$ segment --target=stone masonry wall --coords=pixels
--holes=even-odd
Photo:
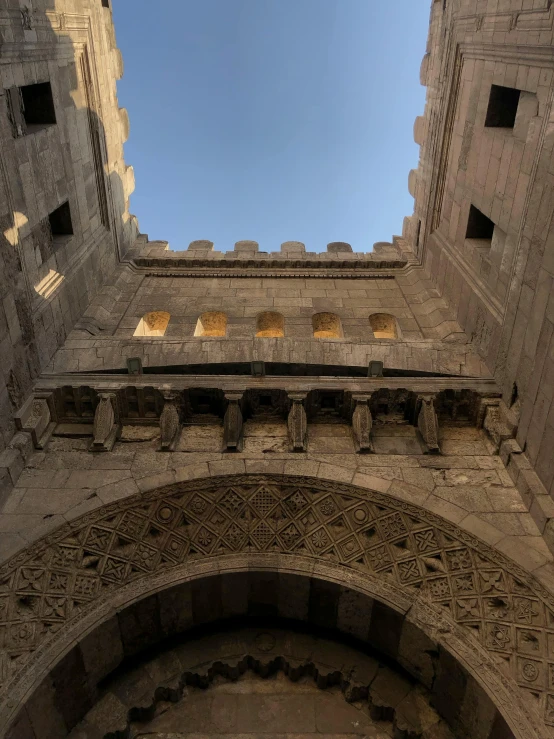
[[[123,143],[127,135],[126,113],[117,107],[116,82],[123,70],[115,41],[110,9],[95,1],[35,0],[32,4],[9,0],[0,7],[1,49],[0,80],[0,451],[9,444],[14,431],[13,414],[28,394],[32,382],[59,347],[117,264],[118,250],[123,252],[136,237],[136,224],[128,212],[128,197],[133,188],[133,175],[123,162]],[[14,117],[21,117],[17,88],[50,81],[56,122],[46,125],[32,125],[18,132]],[[69,203],[73,235],[51,238],[48,215],[65,202]]]
[[[49,366],[49,371],[63,372],[123,369],[129,356],[140,356],[146,366],[158,366],[249,361],[255,358],[267,361],[366,366],[370,360],[381,360],[389,368],[459,375],[486,376],[489,370],[475,352],[445,303],[422,271],[415,268],[389,273],[385,279],[378,270],[366,278],[340,277],[340,272],[329,277],[289,273],[289,277],[272,277],[263,273],[250,276],[235,263],[233,268],[242,276],[203,276],[200,271],[194,276],[137,274],[129,269],[122,269],[116,282],[104,288],[84,315],[87,331],[78,328],[72,332]],[[284,338],[256,338],[256,317],[264,311],[276,311],[285,318]],[[168,311],[171,319],[164,336],[133,336],[142,317],[152,311]],[[223,312],[227,317],[225,337],[195,336],[198,319],[206,311]],[[339,317],[342,337],[315,339],[313,333],[313,315],[327,311]],[[399,339],[374,339],[368,316],[384,312],[397,320]]]
[[[45,451],[34,454],[2,508],[0,519],[0,557],[4,560],[37,538],[84,513],[129,496],[175,482],[221,474],[261,473],[304,475],[348,483],[387,493],[436,513],[499,549],[554,586],[554,577],[550,571],[553,558],[542,536],[545,521],[529,511],[529,504],[514,485],[514,475],[507,472],[501,457],[491,454],[491,448],[482,430],[462,427],[443,428],[441,435],[442,456],[423,455],[414,427],[407,425],[373,427],[375,454],[356,455],[351,429],[347,424],[310,423],[308,451],[304,453],[289,453],[286,421],[270,422],[246,421],[244,451],[236,456],[223,452],[223,425],[213,424],[184,427],[175,453],[159,453],[159,427],[124,427],[121,439],[110,453],[97,455],[89,453],[90,437],[54,436]],[[80,426],[74,433],[84,434]],[[72,433],[66,428],[59,433]]]
[[[554,465],[551,458],[554,439],[554,253],[554,133],[553,112],[554,68],[552,54],[554,11],[551,2],[511,0],[502,3],[459,1],[433,4],[427,53],[422,63],[422,82],[429,87],[425,115],[415,121],[415,138],[422,145],[419,168],[410,176],[410,189],[415,198],[415,215],[406,221],[404,236],[421,258],[434,283],[498,381],[505,399],[519,417],[517,439],[549,491],[554,492]],[[514,127],[486,126],[492,85],[520,90]],[[495,225],[492,241],[465,238],[471,204]]]

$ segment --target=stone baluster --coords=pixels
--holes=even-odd
[[[288,429],[290,450],[294,452],[303,452],[307,451],[308,431],[306,411],[304,406],[304,402],[307,397],[307,392],[296,392],[294,393],[288,393],[288,397],[291,402],[291,405],[288,417]]]
[[[164,407],[160,417],[160,445],[161,451],[174,451],[179,440],[181,429],[181,423],[178,402],[180,394],[168,391],[164,393]]]
[[[358,453],[368,453],[373,451],[373,446],[370,438],[373,421],[369,405],[371,398],[371,392],[366,394],[352,394],[352,402],[354,407],[352,417],[352,428]]]
[[[417,420],[417,427],[426,446],[426,453],[440,453],[439,438],[439,425],[434,403],[436,398],[436,394],[427,393],[418,395],[418,401],[420,405]]]
[[[243,448],[243,418],[241,406],[243,397],[243,392],[225,393],[225,399],[228,403],[224,418],[224,450],[231,452],[241,452]]]
[[[121,427],[119,417],[119,409],[117,395],[115,392],[101,392],[99,395],[99,401],[95,411],[93,430],[93,440],[90,447],[90,451],[95,452],[102,452],[111,451],[115,443],[121,432]]]

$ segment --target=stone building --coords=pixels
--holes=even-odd
[[[99,739],[103,737],[366,737],[405,739],[543,739],[554,736],[554,233],[554,53],[552,0],[435,0],[421,78],[429,91],[425,113],[414,124],[421,162],[408,181],[416,205],[400,236],[361,255],[342,242],[314,254],[295,241],[270,254],[248,240],[223,253],[208,241],[197,241],[181,252],[141,235],[128,207],[134,172],[122,161],[129,120],[117,104],[116,81],[123,74],[108,0],[0,0],[0,734],[11,739]]]

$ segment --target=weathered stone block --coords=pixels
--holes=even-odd
[[[118,618],[112,618],[97,628],[80,642],[80,648],[85,671],[91,688],[95,688],[98,682],[104,678],[118,666],[123,659],[124,653]]]

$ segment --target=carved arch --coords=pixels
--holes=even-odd
[[[404,739],[454,739],[440,713],[431,707],[433,693],[422,681],[412,682],[403,670],[392,663],[385,665],[373,649],[356,650],[337,637],[330,640],[311,629],[303,629],[299,623],[291,630],[285,622],[279,627],[255,624],[241,619],[240,625],[227,622],[221,631],[217,627],[204,630],[200,650],[195,638],[181,637],[177,648],[170,644],[142,657],[138,673],[135,660],[128,667],[124,662],[114,675],[103,681],[102,696],[77,729],[94,736],[146,736],[178,726],[192,733],[199,728],[207,731],[205,709],[195,713],[194,705],[198,697],[204,698],[206,692],[217,691],[220,683],[242,681],[242,694],[248,695],[248,683],[258,683],[281,674],[284,678],[277,690],[282,701],[284,681],[293,683],[283,696],[293,696],[299,687],[304,700],[315,694],[321,700],[323,691],[330,691],[324,702],[332,701],[341,714],[338,722],[344,730],[361,724],[374,736],[376,720],[379,728]],[[221,736],[234,736],[262,717],[269,707],[256,690],[251,696],[261,710],[256,717],[256,708],[239,722],[232,715]],[[503,723],[494,716],[481,733],[481,737],[497,737],[489,729],[497,730]],[[281,707],[271,729],[276,731],[291,723]],[[485,694],[476,697],[482,714],[488,714]],[[170,670],[160,676],[159,662],[171,665]],[[110,707],[123,704],[128,713],[113,711]],[[137,703],[136,682],[141,684],[141,695]],[[356,706],[340,708],[342,701]],[[192,703],[192,711],[187,711],[183,704]],[[291,717],[297,726],[298,714]],[[187,650],[192,641],[193,649]]]
[[[416,618],[422,630],[435,638],[472,672],[495,701],[517,737],[549,736],[544,725],[554,726],[554,700],[549,693],[550,677],[554,672],[554,597],[508,558],[440,517],[387,495],[342,484],[303,477],[244,475],[183,482],[106,506],[73,521],[17,555],[0,569],[0,589],[2,648],[0,662],[3,687],[0,720],[5,724],[46,670],[94,625],[122,607],[185,580],[228,571],[259,569],[300,572],[351,587]],[[540,711],[543,729],[535,714],[535,706]]]

